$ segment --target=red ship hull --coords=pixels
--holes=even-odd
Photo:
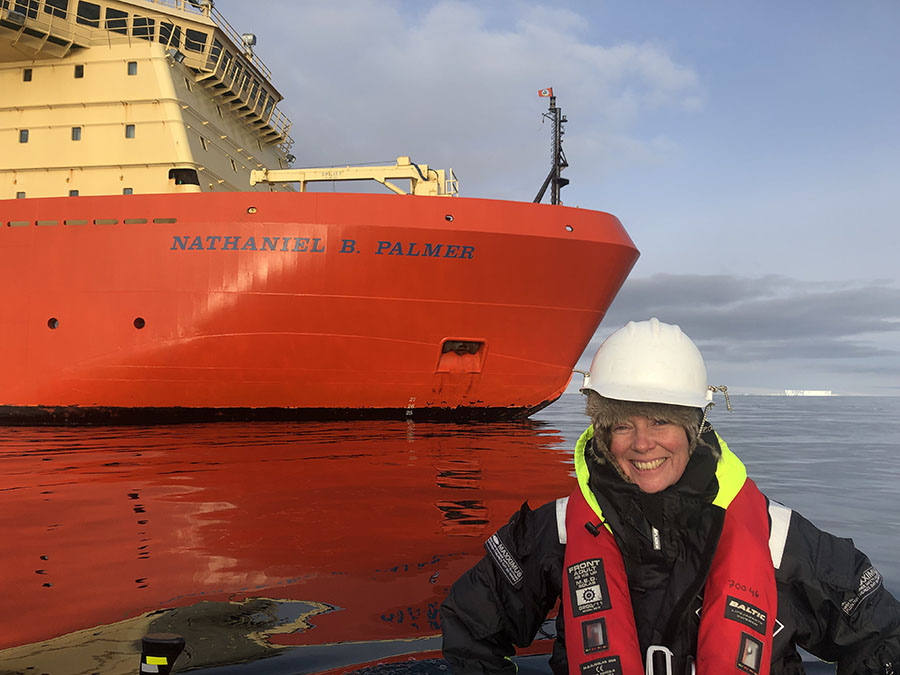
[[[4,347],[0,372],[0,408],[4,421],[126,420],[133,411],[156,412],[160,418],[275,416],[306,417],[411,415],[417,418],[438,415],[509,417],[526,415],[556,399],[565,388],[575,365],[639,254],[617,219],[609,214],[564,207],[485,200],[314,193],[206,193],[196,194],[0,200],[0,278],[7,289],[0,332]]]

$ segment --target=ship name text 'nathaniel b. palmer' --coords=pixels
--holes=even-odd
[[[300,237],[263,237],[232,235],[183,236],[173,235],[171,250],[176,251],[258,251],[323,253],[327,249],[322,238]],[[462,244],[405,242],[386,240],[378,240],[374,246],[363,246],[353,239],[342,239],[338,253],[359,253],[365,250],[376,255],[395,255],[417,257],[470,259],[474,257],[475,247]]]

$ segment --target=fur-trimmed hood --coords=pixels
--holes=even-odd
[[[591,420],[594,430],[594,439],[585,450],[585,456],[588,461],[602,466],[608,462],[625,482],[632,482],[621,469],[609,450],[611,428],[635,416],[641,416],[656,420],[664,420],[683,427],[689,442],[689,454],[692,454],[699,443],[709,448],[717,460],[721,453],[718,447],[711,447],[701,439],[701,426],[705,426],[704,410],[696,408],[657,403],[626,401],[606,398],[589,389],[587,393],[586,413]]]

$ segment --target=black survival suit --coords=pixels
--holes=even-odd
[[[648,494],[623,481],[611,466],[589,461],[591,487],[611,527],[625,564],[642,654],[650,644],[665,644],[676,652],[676,674],[696,648],[702,588],[722,526],[723,512],[710,504],[717,493],[716,460],[710,449],[719,445],[711,429],[692,455],[679,482],[659,493]],[[787,526],[775,574],[778,597],[778,609],[772,659],[772,675],[804,674],[798,646],[826,661],[837,662],[837,675],[900,675],[900,604],[883,587],[881,576],[852,542],[823,532],[797,513],[781,507]],[[524,577],[514,585],[489,553],[453,585],[441,609],[444,656],[455,673],[515,673],[515,665],[505,657],[515,654],[515,646],[528,646],[560,597],[565,546],[559,542],[556,502],[551,502],[532,512],[526,503],[496,534],[502,546],[522,570]],[[557,635],[549,665],[557,675],[568,673],[562,616],[556,620]],[[653,549],[651,525],[661,534],[661,550]]]

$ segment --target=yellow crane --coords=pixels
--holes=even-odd
[[[299,183],[299,192],[306,192],[306,183],[315,182],[349,180],[375,180],[397,194],[409,194],[429,196],[458,196],[458,182],[451,168],[449,171],[432,169],[428,165],[413,163],[408,156],[399,156],[395,165],[280,169],[264,169],[251,171],[250,180],[251,186],[261,183]],[[391,182],[393,180],[410,180],[410,191],[404,190]]]

